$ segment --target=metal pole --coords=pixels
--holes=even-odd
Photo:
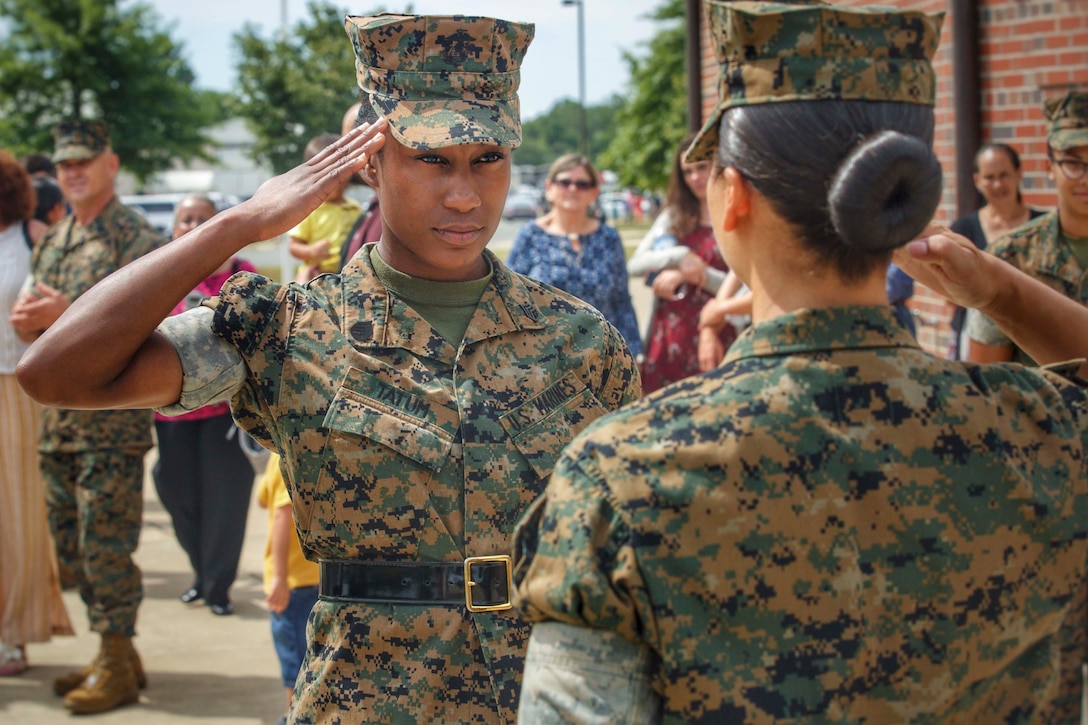
[[[578,8],[579,76],[580,118],[580,138],[581,154],[584,156],[588,155],[588,146],[586,108],[586,72],[584,26],[584,0],[578,0],[577,4]]]
[[[577,5],[578,14],[578,49],[579,83],[580,145],[580,153],[584,156],[588,156],[588,142],[586,112],[586,73],[584,27],[584,0],[560,0],[563,6]]]

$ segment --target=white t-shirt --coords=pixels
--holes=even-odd
[[[0,374],[12,374],[21,356],[29,345],[18,338],[8,318],[20,290],[23,286],[28,275],[31,252],[25,241],[22,222],[15,222],[0,232]]]

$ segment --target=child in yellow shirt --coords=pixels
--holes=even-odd
[[[359,203],[343,194],[351,183],[349,179],[305,219],[289,232],[289,251],[292,256],[304,262],[297,274],[296,281],[305,282],[322,273],[334,273],[340,271],[340,258],[341,248],[351,230],[363,211]],[[304,160],[309,160],[327,146],[339,138],[334,134],[322,134],[310,140],[304,151]]]
[[[301,549],[294,525],[290,499],[279,466],[279,455],[272,455],[259,484],[258,503],[269,510],[269,527],[265,553],[264,584],[267,605],[271,613],[271,628],[273,641],[280,664],[283,683],[286,689],[287,709],[289,714],[295,681],[306,654],[306,627],[309,614],[318,598],[319,568],[317,564],[306,559]],[[279,722],[286,723],[287,715]]]

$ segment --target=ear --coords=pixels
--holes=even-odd
[[[978,173],[973,173],[972,177],[973,181],[973,185],[981,192],[980,185],[980,177]]]
[[[365,166],[357,172],[366,184],[375,189],[379,188],[379,183],[377,171],[374,165],[374,159],[372,158],[367,161]]]
[[[752,190],[749,184],[735,168],[727,167],[723,172],[726,182],[723,229],[730,232],[735,230],[743,220],[751,214],[751,200]]]

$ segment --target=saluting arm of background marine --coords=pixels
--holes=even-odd
[[[154,329],[191,290],[230,257],[250,243],[270,239],[291,229],[341,186],[343,177],[357,172],[384,143],[385,119],[379,119],[375,124],[359,126],[298,167],[265,182],[251,199],[220,213],[177,240],[126,265],[84,293],[31,346],[18,365],[17,377],[30,396],[47,405],[72,408],[131,408],[164,407],[176,402],[181,392],[182,366],[173,346]]]
[[[921,236],[896,252],[893,261],[912,277],[958,305],[977,309],[995,322],[1019,346],[1042,365],[1088,357],[1088,308],[1054,290],[993,255],[976,248],[971,241],[941,225],[933,224],[926,228]],[[1088,375],[1088,364],[1081,366],[1080,375]]]

